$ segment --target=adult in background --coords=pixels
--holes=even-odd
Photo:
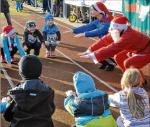
[[[3,12],[7,21],[8,26],[9,25],[12,25],[11,19],[9,11],[9,4],[7,0],[1,0],[1,4],[0,11],[2,14]]]

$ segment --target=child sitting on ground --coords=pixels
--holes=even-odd
[[[54,100],[54,92],[49,86],[39,79],[40,76],[42,71],[42,64],[38,57],[37,57],[33,55],[29,55],[22,57],[19,63],[19,72],[21,76],[24,80],[14,88],[9,91],[9,95],[11,96],[14,101],[8,106],[4,114],[4,118],[11,123],[10,127],[54,127],[52,119],[52,113],[53,115],[55,109]]]
[[[58,27],[54,24],[54,20],[53,16],[49,13],[48,13],[45,18],[45,25],[44,25],[42,30],[44,39],[45,39],[45,43],[47,51],[46,52],[46,58],[51,58],[55,57],[55,52],[56,46],[60,43],[61,37],[60,31],[59,31]]]
[[[20,44],[20,43],[17,33],[16,35],[16,30],[10,25],[6,26],[4,26],[3,29],[3,33],[1,35],[1,43],[0,41],[1,45],[0,43],[1,47],[0,45],[1,51],[0,49],[1,53],[1,56],[2,62],[6,62],[10,65],[11,63],[15,62],[14,55],[16,54],[17,50],[22,58],[25,54],[26,54]]]
[[[33,49],[34,49],[34,55],[38,56],[40,52],[41,44],[45,42],[44,41],[43,37],[41,33],[36,27],[36,23],[33,21],[27,21],[26,24],[24,33],[23,38],[23,46],[27,54],[30,54],[30,50]]]
[[[75,126],[73,127],[81,127],[79,126],[86,127],[117,127],[117,126],[111,112],[109,108],[108,100],[108,96],[107,95],[104,91],[98,90],[95,88],[95,84],[92,78],[92,77],[85,73],[81,72],[76,72],[73,77],[73,81],[76,92],[76,93],[72,91],[67,91],[66,93],[67,97],[64,102],[64,105],[66,109],[69,113],[75,117]]]
[[[150,125],[150,114],[149,103],[149,99],[148,95],[144,89],[142,87],[141,89],[142,83],[142,77],[140,72],[138,69],[130,68],[125,71],[121,80],[121,84],[122,90],[119,92],[112,95],[109,95],[110,105],[112,106],[119,107],[120,111],[120,117],[118,117],[117,121],[118,127],[149,127]]]

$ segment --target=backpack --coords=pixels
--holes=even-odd
[[[83,99],[79,98],[81,99],[78,98],[77,107],[74,112],[74,116],[76,117],[85,116],[99,116],[103,114],[105,110],[109,109],[108,96],[107,94],[103,94],[105,95],[89,98]]]

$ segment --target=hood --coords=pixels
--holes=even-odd
[[[79,72],[81,71],[77,72],[76,72],[73,77],[73,81],[74,85],[77,95],[79,95],[83,93],[95,92],[94,91],[96,90],[94,81],[93,80],[91,76],[83,72]]]
[[[47,13],[45,17],[45,22],[50,21],[48,20],[53,20],[54,19],[52,15],[49,13]]]

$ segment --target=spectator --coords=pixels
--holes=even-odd
[[[46,11],[50,13],[51,13],[50,9],[51,11],[51,0],[43,0],[43,13],[46,13]]]
[[[9,4],[7,0],[1,0],[1,4],[0,11],[2,14],[3,12],[7,21],[8,26],[9,25],[12,25],[11,20],[11,19],[9,11]]]
[[[54,101],[54,91],[47,85],[42,81],[39,78],[41,74],[42,70],[42,64],[38,58],[39,57],[37,57],[33,55],[28,55],[23,57],[22,57],[19,63],[19,72],[21,75],[23,79],[23,81],[14,88],[9,91],[9,95],[12,97],[13,101],[7,108],[4,114],[4,117],[6,121],[11,122],[10,127],[54,127],[53,122],[51,117],[54,112],[55,108]]]
[[[112,95],[109,95],[110,106],[111,105],[117,107],[120,109],[120,115],[122,115],[118,117],[117,122],[118,127],[149,127],[150,125],[150,114],[149,103],[149,99],[148,95],[144,89],[142,88],[141,87],[142,81],[142,77],[139,70],[134,68],[129,68],[131,69],[127,69],[124,73],[121,80],[121,84],[122,90]]]
[[[81,72],[77,72],[73,77],[73,81],[76,92],[74,92],[70,90],[66,92],[67,96],[64,102],[65,107],[68,112],[75,117],[75,126],[73,127],[81,127],[79,126],[86,127],[117,127],[117,126],[109,108],[108,100],[107,95],[104,91],[98,90],[95,88],[95,84],[92,78],[92,77],[85,73]]]

